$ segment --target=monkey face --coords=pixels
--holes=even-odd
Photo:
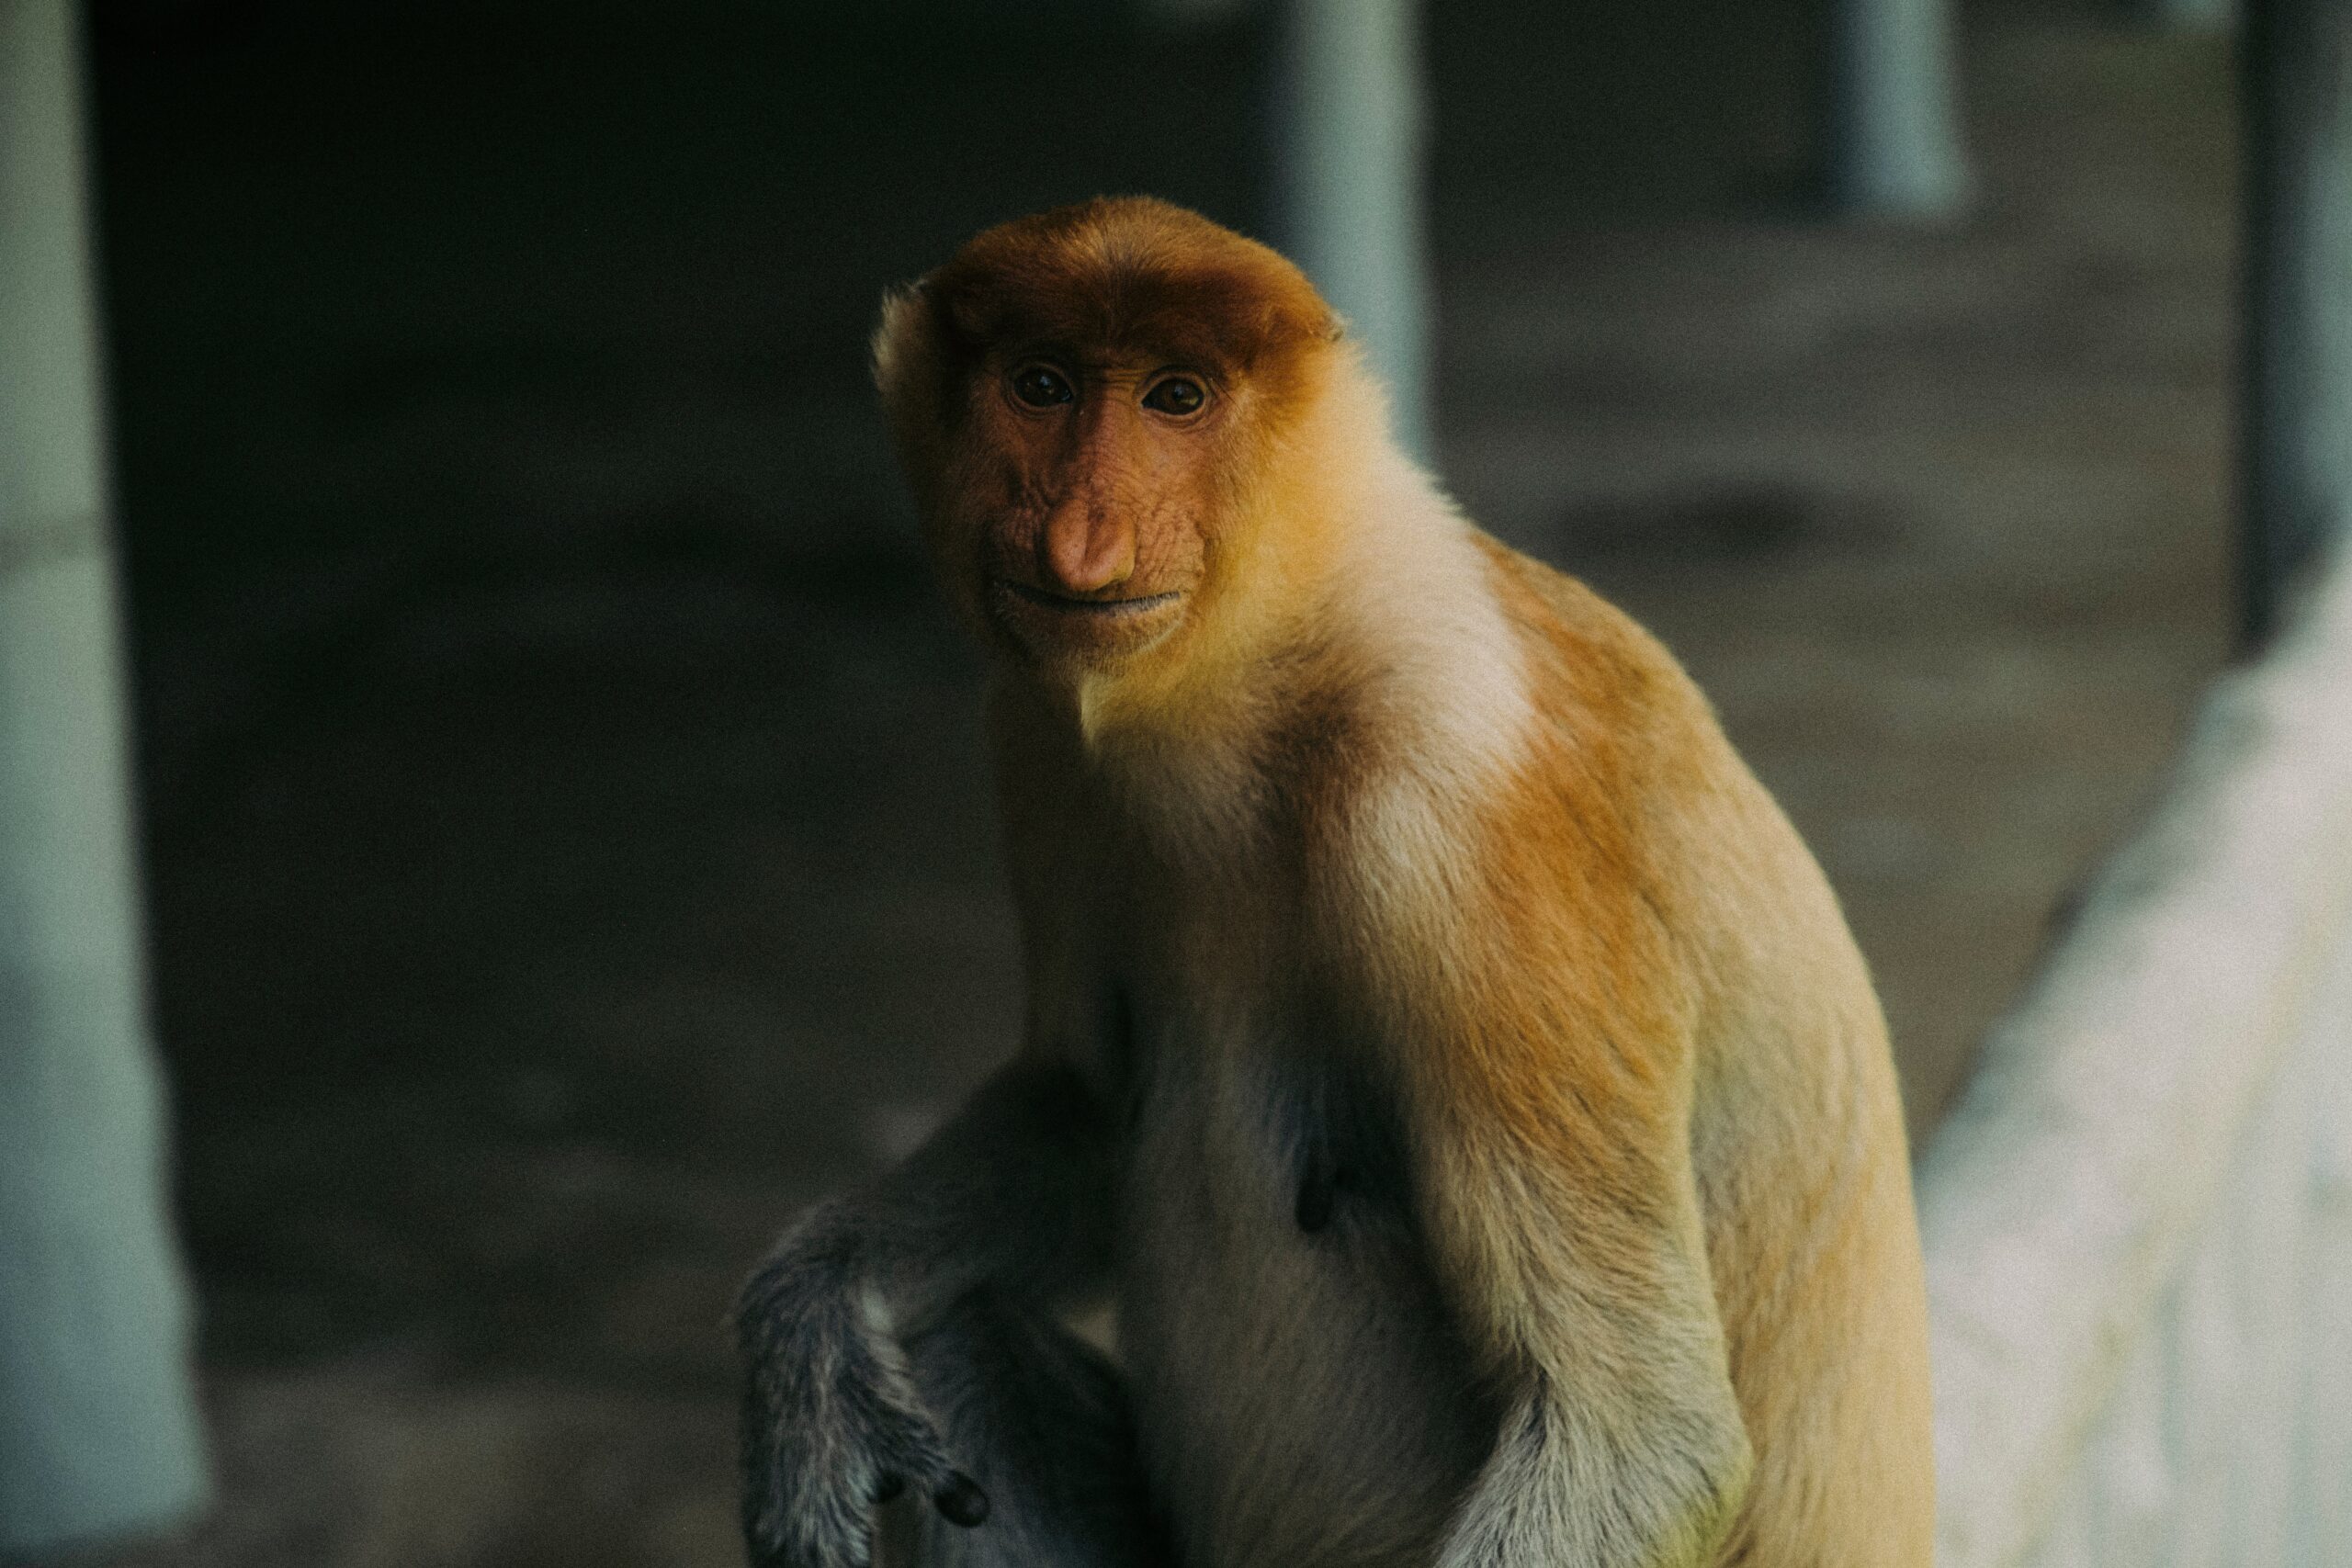
[[[1098,345],[1017,344],[985,357],[967,388],[972,441],[981,463],[967,560],[959,562],[991,627],[1027,659],[1041,665],[1092,668],[1122,661],[1160,644],[1185,621],[1189,601],[1202,589],[1223,507],[1217,479],[1229,462],[1225,435],[1234,412],[1230,373],[1185,363],[1100,357]]]
[[[1316,382],[1316,361],[1337,335],[1337,321],[1302,275],[1276,254],[1179,209],[1147,199],[1091,201],[987,231],[911,290],[887,302],[876,345],[876,370],[944,580],[987,640],[1019,665],[1049,679],[1070,680],[1177,658],[1218,604],[1247,598],[1266,496],[1259,476]]]

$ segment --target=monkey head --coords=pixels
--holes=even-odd
[[[1341,363],[1339,321],[1296,267],[1272,251],[1185,210],[1148,198],[1096,199],[1003,224],[978,235],[937,270],[886,300],[874,344],[876,378],[924,523],[930,550],[950,594],[998,654],[1041,682],[1066,686],[1197,662],[1202,645],[1243,636],[1251,602],[1294,592],[1314,530],[1267,519],[1295,513],[1295,458],[1281,461]]]

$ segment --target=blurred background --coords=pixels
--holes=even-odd
[[[1272,139],[1283,46],[1272,8],[922,3],[96,0],[85,56],[156,1035],[167,1067],[219,1504],[166,1542],[75,1562],[665,1568],[736,1562],[729,1302],[747,1266],[801,1204],[901,1152],[1012,1044],[1019,980],[978,734],[978,665],[931,591],[869,391],[863,347],[877,298],[991,220],[1101,192],[1155,192],[1255,233],[1281,228]],[[1830,6],[1816,0],[1579,5],[1447,0],[1420,8],[1430,459],[1474,519],[1620,600],[1684,659],[1829,871],[1880,981],[1917,1137],[1929,1130],[2087,870],[2133,821],[2233,635],[2227,474],[2237,141],[2227,37],[2096,0],[1965,4],[1954,34],[1967,194],[1926,217],[1832,199]]]

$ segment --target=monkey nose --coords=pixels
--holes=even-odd
[[[1112,518],[1072,512],[1051,521],[1044,541],[1044,569],[1054,587],[1072,594],[1091,594],[1123,582],[1133,573],[1135,563],[1135,537],[1132,530]]]

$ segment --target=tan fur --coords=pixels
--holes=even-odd
[[[1072,1059],[1136,1119],[1120,1194],[1119,1329],[1154,1491],[1193,1564],[1926,1564],[1931,1549],[1924,1307],[1902,1125],[1882,1021],[1860,961],[1824,879],[1668,654],[1581,586],[1476,533],[1392,446],[1379,394],[1312,288],[1273,254],[1158,202],[1096,202],[994,230],[884,312],[876,370],[944,579],[1000,658],[991,709],[1009,848],[1031,967],[1031,1052]],[[1398,1120],[1408,1196],[1395,1213],[1365,1201],[1336,1241],[1304,1237],[1293,1219],[1280,1096],[1302,1073],[1356,1086]],[[1087,610],[1034,603],[1078,549],[1126,573],[1102,596],[1151,597],[1148,639]],[[1070,410],[1024,411],[1001,395],[1009,365],[1039,353],[1070,364],[1087,389]],[[1212,408],[1194,423],[1159,422],[1124,401],[1172,364],[1211,378]],[[1102,998],[1130,998],[1132,1040],[1107,1037]]]

